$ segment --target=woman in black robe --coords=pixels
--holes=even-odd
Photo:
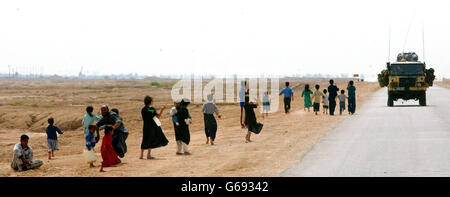
[[[179,125],[175,127],[175,135],[177,143],[177,154],[183,154],[180,149],[183,149],[184,154],[190,154],[190,153],[187,146],[189,144],[190,140],[190,136],[189,125],[191,122],[192,117],[191,117],[187,108],[190,102],[186,99],[183,99],[177,107],[176,110],[177,110],[176,114],[177,120],[178,118]]]
[[[251,132],[258,134],[261,130],[263,125],[262,124],[257,122],[256,120],[256,116],[254,110],[254,108],[257,108],[257,104],[256,104],[249,102],[249,96],[246,96],[245,99],[244,110],[245,108],[245,118],[248,125],[248,129],[246,137],[246,143],[251,142],[250,138],[251,136]]]
[[[141,112],[143,120],[143,136],[141,146],[141,152],[140,159],[143,159],[144,150],[148,150],[147,159],[154,159],[156,158],[151,156],[151,149],[160,147],[165,146],[169,143],[163,132],[160,126],[159,118],[163,112],[166,107],[164,105],[159,114],[157,113],[155,108],[151,106],[152,102],[152,97],[146,96],[144,100],[145,105],[142,109]]]

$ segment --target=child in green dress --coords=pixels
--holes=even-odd
[[[310,112],[310,107],[312,107],[311,99],[311,95],[314,93],[309,89],[309,84],[306,84],[304,90],[302,92],[301,97],[304,97],[304,110],[308,109],[308,112]]]

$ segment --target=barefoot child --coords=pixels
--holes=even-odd
[[[217,106],[212,102],[213,100],[213,96],[214,95],[210,94],[207,96],[208,102],[204,103],[203,108],[202,106],[202,111],[204,114],[204,120],[206,139],[206,143],[207,145],[209,141],[213,146],[216,135],[217,129],[217,124],[216,120],[214,116],[214,112],[220,118],[221,118]]]
[[[64,133],[58,128],[59,127],[52,125],[54,124],[54,120],[53,118],[49,118],[48,121],[49,124],[46,129],[47,138],[48,146],[48,157],[49,161],[53,156],[54,158],[54,151],[59,149],[57,137],[57,133],[62,134]]]
[[[255,113],[254,112],[254,108],[257,108],[257,104],[253,104],[255,103],[249,101],[249,96],[246,96],[245,99],[245,103],[244,107],[246,116],[246,120],[248,124],[248,129],[246,137],[244,138],[246,139],[245,143],[252,142],[250,139],[251,135],[251,132],[254,132],[256,134],[258,134],[261,130],[263,125],[262,124],[257,122]]]
[[[328,100],[329,96],[327,94],[327,89],[325,89],[323,90],[324,96],[323,94],[323,99],[322,104],[323,102],[323,107],[324,111],[323,112],[324,114],[328,114],[329,98]]]
[[[345,99],[347,99],[349,98],[345,95],[345,91],[343,90],[341,90],[341,94],[337,96],[339,97],[338,98],[340,102],[340,115],[342,115],[342,113],[345,109]]]
[[[324,94],[319,90],[320,86],[317,84],[316,83],[315,88],[316,90],[314,92],[312,96],[313,102],[313,106],[315,114],[316,116],[319,111],[320,113],[320,107],[321,99],[323,98]]]
[[[270,99],[268,93],[268,91],[266,91],[265,90],[264,95],[262,99],[263,109],[263,119],[265,114],[268,118],[268,114],[270,110]]]
[[[90,167],[95,167],[94,164],[94,163],[96,160],[96,154],[95,156],[94,148],[96,144],[95,137],[96,125],[89,125],[88,127],[88,131],[89,131],[86,136],[86,145],[85,158],[87,163],[90,164]]]
[[[11,162],[11,167],[15,170],[20,171],[39,168],[44,163],[40,160],[33,160],[33,149],[29,146],[28,145],[29,137],[25,134],[20,137],[20,142],[15,144],[14,148],[13,149],[13,158]]]
[[[301,97],[304,97],[304,110],[305,112],[307,108],[308,110],[309,113],[310,111],[310,107],[312,107],[311,98],[311,94],[313,94],[313,93],[309,88],[309,84],[306,84],[303,91],[302,92]]]
[[[112,136],[114,132],[113,126],[107,125],[104,128],[104,130],[105,134],[102,140],[101,151],[101,155],[103,160],[102,163],[101,167],[100,172],[106,172],[102,169],[105,167],[108,167],[121,163],[121,161],[114,150],[113,146],[112,145]]]

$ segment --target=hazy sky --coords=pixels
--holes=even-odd
[[[82,65],[89,74],[120,74],[135,73],[148,75],[192,73],[201,74],[290,74],[323,73],[327,74],[356,73],[375,74],[385,67],[388,58],[389,26],[391,27],[391,61],[403,50],[417,52],[422,60],[422,30],[425,26],[426,63],[436,70],[438,77],[450,77],[450,3],[446,1],[391,1],[332,0],[312,1],[256,1],[174,0],[145,1],[83,0],[69,1],[59,0],[1,0],[0,5],[0,73],[8,73],[8,65],[19,67],[19,72],[25,72],[27,67],[40,66],[45,74],[77,75]],[[409,25],[410,30],[404,47]]]

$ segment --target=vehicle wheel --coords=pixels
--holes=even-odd
[[[426,106],[426,92],[423,92],[419,99],[419,104],[422,106]]]
[[[393,97],[391,92],[388,92],[388,97],[387,106],[392,107],[394,105],[393,101]]]

